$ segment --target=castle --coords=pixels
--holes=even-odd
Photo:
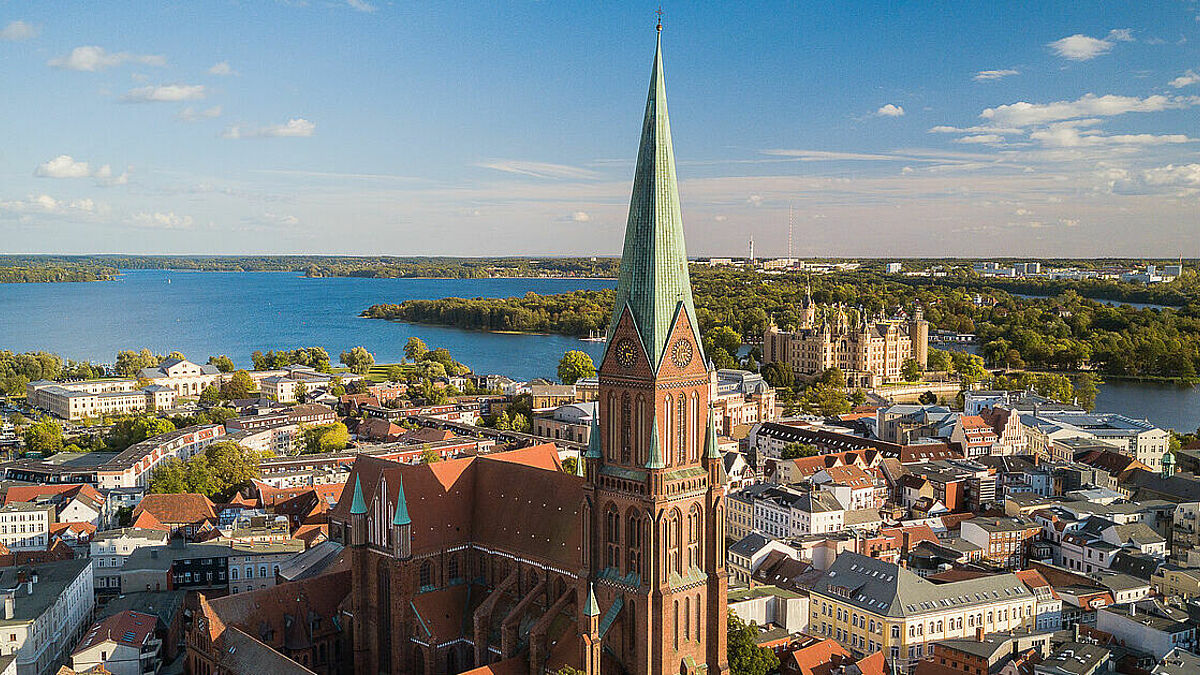
[[[725,477],[710,403],[710,375],[699,334],[688,272],[665,93],[660,32],[645,111],[610,335],[599,367],[598,414],[577,476],[563,472],[553,444],[424,465],[406,465],[364,456],[356,460],[341,499],[331,515],[331,536],[346,544],[352,567],[353,667],[360,673],[547,673],[568,665],[589,674],[728,673],[726,640]]]
[[[846,375],[848,386],[869,388],[902,380],[902,363],[912,357],[922,369],[927,366],[929,325],[918,308],[912,318],[897,319],[867,318],[840,305],[824,307],[820,316],[809,292],[802,305],[802,321],[799,329],[786,331],[773,324],[768,327],[763,336],[763,363],[781,363],[790,366],[798,378],[811,379],[836,366]]]

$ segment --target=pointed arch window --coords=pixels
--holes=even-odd
[[[629,392],[624,392],[621,398],[621,442],[620,459],[622,463],[629,464],[632,456],[631,437],[632,412],[631,407],[631,402]]]
[[[671,432],[673,419],[672,414],[672,397],[668,394],[664,399],[664,414],[662,430],[660,441],[662,445],[661,451],[664,460],[669,464],[673,462],[675,456],[673,452],[672,442],[673,436]]]
[[[620,542],[620,532],[621,522],[619,512],[615,506],[610,505],[605,513],[605,525],[606,555],[605,566],[619,569],[621,562],[619,546]]]
[[[678,397],[677,426],[677,443],[678,463],[683,464],[687,463],[690,453],[688,441],[688,413],[686,397],[682,392]]]

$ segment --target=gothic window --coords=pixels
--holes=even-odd
[[[679,642],[680,615],[679,610],[679,601],[675,600],[673,605],[674,607],[674,619],[673,623],[674,633],[674,647],[677,651],[680,645]]]
[[[427,587],[432,585],[432,566],[431,562],[427,561],[421,565],[419,572],[419,585],[422,587]]]
[[[688,460],[689,453],[687,438],[687,432],[688,420],[686,399],[685,395],[681,393],[678,398],[677,423],[677,432],[678,438],[677,442],[678,464],[685,464]]]
[[[377,605],[377,640],[378,654],[381,655],[378,671],[380,673],[391,673],[391,633],[392,629],[391,612],[390,577],[383,561],[382,560],[377,568],[377,581],[376,596],[379,601]]]
[[[701,604],[702,600],[699,594],[696,597],[695,605],[696,609],[695,616],[695,638],[697,642],[701,642],[701,619],[702,613]]]
[[[691,599],[689,595],[684,600],[683,640],[686,641],[690,640],[691,612]]]
[[[608,414],[606,418],[601,418],[607,420],[609,427],[609,432],[606,439],[607,443],[605,449],[607,455],[606,459],[610,461],[615,461],[616,457],[615,453],[616,439],[620,439],[620,433],[621,417],[619,413],[617,401],[615,394],[610,393],[608,397]]]
[[[627,573],[634,573],[641,574],[642,538],[638,515],[635,509],[630,509],[627,516],[626,523]]]
[[[682,530],[682,518],[678,509],[673,509],[666,523],[666,560],[667,566],[666,575],[673,571],[682,573],[680,562],[680,550]]]
[[[632,454],[631,445],[631,431],[632,415],[630,397],[627,392],[622,394],[621,405],[621,462],[626,464],[630,463]]]
[[[628,630],[626,631],[628,638],[628,653],[632,656],[636,647],[637,640],[636,639],[637,634],[635,602],[631,598],[627,598],[626,606],[627,616],[627,622]]]
[[[698,415],[698,401],[696,393],[692,392],[690,400],[689,415],[691,425],[691,429],[697,430],[692,433],[698,433],[700,423]],[[701,444],[701,441],[698,437],[694,442],[689,445],[688,456],[689,454],[689,461],[694,462],[698,461],[697,451]]]
[[[660,441],[662,445],[661,450],[664,461],[669,464],[673,461],[674,455],[672,451],[672,400],[669,394],[664,399],[664,422],[660,436]]]
[[[645,398],[642,394],[638,394],[636,408],[636,422],[635,437],[637,441],[635,449],[636,463],[640,466],[645,464],[647,460],[646,451],[646,439],[649,435],[649,431],[646,426],[646,403]]]
[[[688,517],[688,562],[689,566],[700,568],[700,547],[702,528],[702,515],[698,504],[693,504]]]
[[[619,514],[615,506],[610,505],[605,513],[605,536],[607,557],[605,563],[606,567],[619,568],[621,562],[619,549],[620,537],[620,528],[621,524]]]

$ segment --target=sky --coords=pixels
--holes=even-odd
[[[655,3],[575,1],[224,0],[96,3],[0,0],[0,251],[8,253],[495,255],[619,255],[654,46]],[[1200,256],[1200,0],[989,2],[678,2],[664,1],[663,57],[689,255],[745,256],[752,236],[758,257],[788,255],[809,257]]]

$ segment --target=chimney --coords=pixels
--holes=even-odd
[[[1135,617],[1137,614],[1137,603],[1133,601],[1130,605],[1129,614],[1131,617]]]
[[[1080,630],[1081,626],[1078,620],[1073,626],[1074,642],[1080,642]]]
[[[985,634],[983,626],[976,627],[976,632],[975,637],[978,642],[983,642]]]
[[[12,593],[4,594],[3,603],[4,616],[6,620],[11,620],[13,617],[15,609],[15,599]]]

